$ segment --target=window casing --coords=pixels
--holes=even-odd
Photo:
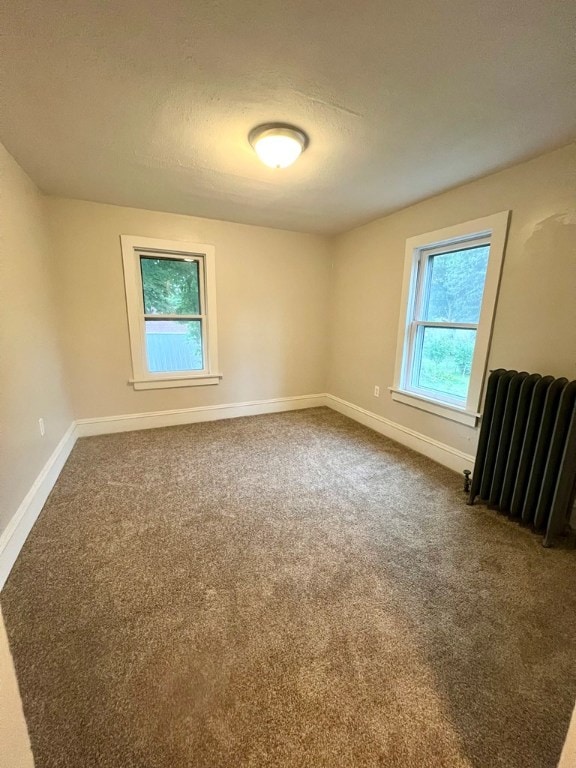
[[[221,378],[218,363],[214,247],[209,245],[122,235],[121,239],[133,374],[131,382],[135,389],[147,389],[218,384]]]
[[[507,211],[459,225],[407,239],[403,290],[394,384],[391,388],[393,400],[472,426],[476,426],[487,360],[508,225],[509,215]]]

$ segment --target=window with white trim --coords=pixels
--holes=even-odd
[[[510,212],[503,212],[457,226],[411,238],[407,241],[402,306],[399,327],[395,380],[391,395],[395,400],[472,426],[476,424],[487,360]]]
[[[128,236],[121,237],[133,375],[131,382],[135,389],[143,389],[218,384],[221,377],[218,368],[214,250],[211,245]]]

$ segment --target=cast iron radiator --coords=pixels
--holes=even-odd
[[[497,369],[489,375],[486,398],[468,504],[473,504],[477,498],[493,508],[533,528],[544,535],[543,546],[551,546],[555,538],[565,531],[574,498],[576,482],[576,381],[502,369]]]

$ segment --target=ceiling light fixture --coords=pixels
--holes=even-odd
[[[284,168],[294,163],[309,144],[308,136],[301,129],[287,124],[277,123],[258,125],[250,133],[248,137],[250,143],[258,156],[263,163],[272,168]]]

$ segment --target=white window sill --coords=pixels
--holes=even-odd
[[[479,413],[468,411],[455,405],[453,405],[440,401],[432,400],[421,395],[390,387],[393,400],[431,413],[438,416],[472,427],[476,427],[480,416]]]
[[[182,377],[159,377],[143,379],[133,379],[129,380],[135,390],[170,388],[198,386],[218,385],[222,378],[222,374],[203,374],[199,375]]]

